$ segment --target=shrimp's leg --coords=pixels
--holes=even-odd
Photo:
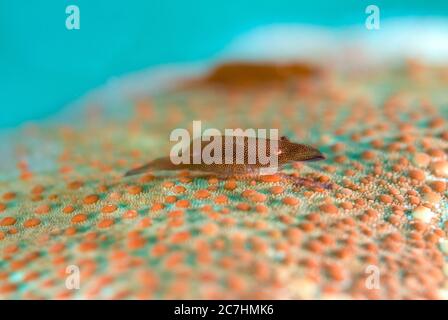
[[[309,178],[300,177],[292,175],[289,175],[285,173],[280,173],[281,176],[286,180],[291,182],[297,187],[307,187],[315,189],[319,189],[330,190],[334,187],[332,183],[324,183],[313,180]]]

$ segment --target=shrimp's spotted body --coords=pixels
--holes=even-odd
[[[317,149],[308,145],[291,142],[287,137],[281,137],[277,142],[277,147],[275,151],[270,149],[271,143],[270,139],[243,137],[239,137],[242,139],[233,139],[233,150],[243,150],[242,161],[237,161],[236,151],[233,155],[233,161],[226,161],[226,147],[225,140],[227,136],[216,136],[206,141],[201,140],[201,152],[214,139],[222,139],[222,149],[220,153],[221,161],[209,164],[202,161],[196,164],[194,160],[194,153],[190,154],[188,163],[184,163],[174,164],[170,157],[164,157],[153,160],[147,164],[127,172],[124,176],[129,176],[143,173],[148,171],[169,170],[186,170],[196,172],[212,173],[221,176],[233,176],[237,175],[242,176],[254,176],[264,174],[269,171],[263,169],[271,168],[271,164],[260,161],[259,153],[258,147],[263,143],[266,148],[266,156],[270,157],[272,152],[276,152],[277,162],[277,167],[273,169],[279,169],[286,164],[299,161],[313,161],[325,159],[324,155]],[[255,139],[256,150],[250,148],[250,139]],[[254,157],[255,161],[249,161],[251,154],[255,151],[258,155]],[[190,147],[191,148],[195,142],[191,142]]]

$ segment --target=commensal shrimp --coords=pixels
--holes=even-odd
[[[191,151],[188,157],[189,161],[177,164],[173,163],[172,158],[168,156],[156,159],[140,167],[128,171],[124,176],[130,176],[150,171],[169,170],[186,170],[194,172],[207,173],[223,177],[241,176],[246,177],[254,177],[265,174],[270,171],[264,169],[272,168],[270,163],[262,162],[259,156],[252,157],[256,161],[250,161],[251,155],[254,151],[258,153],[258,147],[264,142],[266,157],[272,156],[271,144],[269,139],[242,137],[218,136],[214,136],[209,139],[201,139],[200,146],[200,152],[215,139],[222,139],[221,143],[222,149],[219,153],[220,160],[213,163],[200,162],[194,161],[195,153]],[[277,160],[277,165],[274,169],[281,169],[284,165],[294,162],[313,161],[325,159],[324,155],[317,149],[308,145],[291,142],[288,138],[283,136],[277,142],[277,147],[275,149]],[[296,184],[301,184],[310,183],[310,181],[302,178],[285,175],[289,179],[293,179]],[[230,160],[227,156],[225,148],[230,146],[225,143],[229,137],[233,143],[230,147],[232,151]],[[242,150],[240,161],[237,158],[237,149]],[[251,138],[256,148],[255,150],[250,146]],[[192,151],[194,142],[192,141],[189,147]],[[327,184],[324,188],[328,188]]]

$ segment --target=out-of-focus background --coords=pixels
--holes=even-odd
[[[288,0],[225,1],[137,0],[118,1],[102,0],[29,0],[25,1],[11,0],[0,0],[0,127],[12,127],[28,121],[47,117],[92,89],[106,83],[115,77],[153,66],[176,63],[204,61],[220,55],[232,41],[256,28],[273,24],[319,25],[335,29],[348,26],[365,30],[365,8],[370,4],[376,4],[381,10],[381,19],[415,16],[440,17],[448,14],[448,1],[411,0],[407,1],[391,0],[306,1]],[[80,8],[81,30],[66,30],[66,7],[73,4]],[[411,24],[409,34],[413,32]]]

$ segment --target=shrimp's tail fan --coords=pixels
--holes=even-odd
[[[178,165],[173,164],[169,157],[162,157],[164,158],[159,158],[152,161],[147,164],[144,165],[130,170],[126,172],[124,176],[126,177],[141,174],[149,171],[166,170],[179,170]]]

